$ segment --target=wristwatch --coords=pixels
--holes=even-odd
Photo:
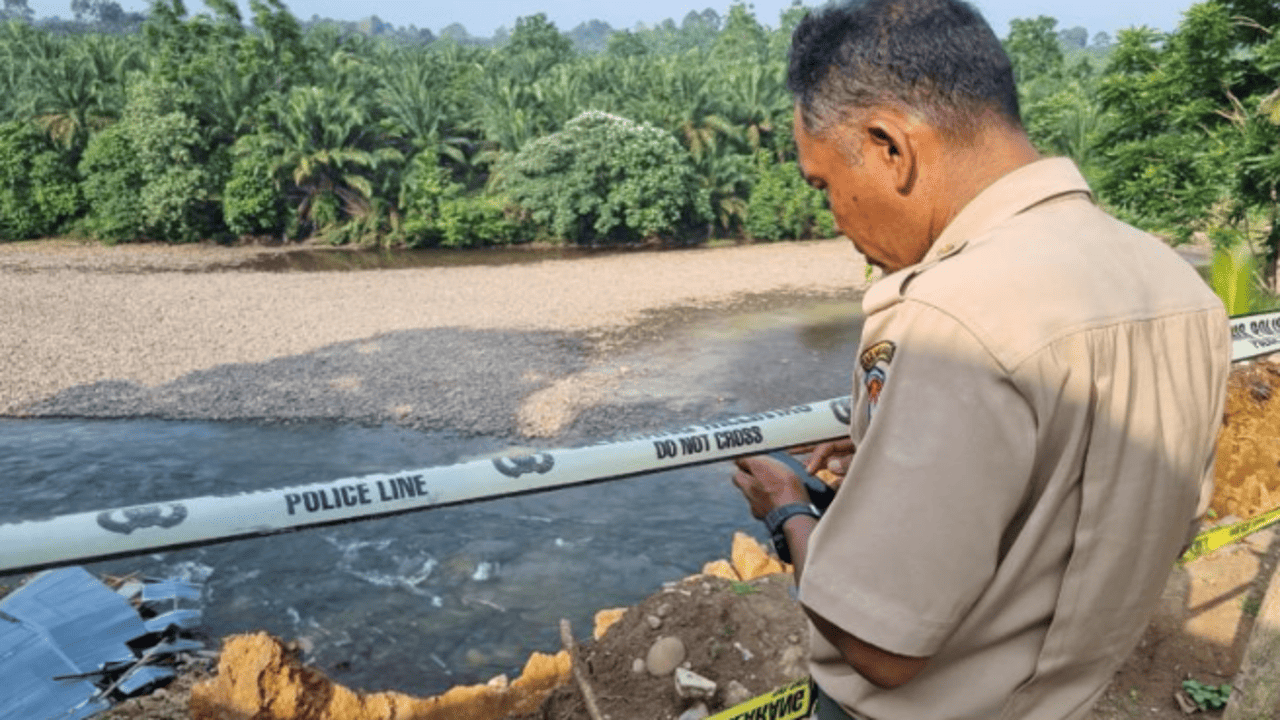
[[[779,558],[786,563],[792,563],[790,551],[783,528],[785,521],[793,516],[802,514],[811,516],[816,519],[821,518],[821,512],[813,505],[809,503],[790,503],[773,509],[767,513],[763,521],[771,537]]]

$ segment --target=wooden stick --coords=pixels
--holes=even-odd
[[[569,653],[573,674],[583,696],[588,713],[593,720],[604,720],[597,705],[594,693],[585,675],[582,671],[578,661],[576,644],[572,636],[570,622],[566,619],[560,619],[560,631],[563,648]]]

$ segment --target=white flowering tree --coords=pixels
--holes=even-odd
[[[671,134],[656,127],[600,111],[587,111],[567,122],[562,130],[531,142],[500,167],[496,184],[550,238],[583,244],[609,243],[675,237],[680,231],[711,219],[708,191],[700,186],[689,156]]]

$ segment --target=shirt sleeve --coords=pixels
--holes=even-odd
[[[890,321],[869,318],[864,333],[863,352],[854,374],[856,403],[854,423],[857,448],[847,478],[812,536],[800,590],[801,603],[856,638],[897,654],[926,657],[935,653],[992,580],[999,560],[1002,536],[1024,500],[1030,483],[1036,434],[1034,414],[1005,371],[975,337],[950,316],[929,306],[906,302],[895,308]]]

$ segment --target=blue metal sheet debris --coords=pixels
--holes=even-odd
[[[141,618],[126,600],[104,585],[82,568],[74,567],[62,570],[42,573],[0,601],[0,609],[42,634],[66,655],[78,672],[89,672],[100,668],[107,663],[132,663],[138,658],[126,643],[147,633]]]
[[[142,602],[147,604],[162,601],[177,600],[197,601],[201,600],[201,587],[195,584],[178,580],[160,580],[143,585],[141,596]]]
[[[98,690],[90,680],[80,679],[53,681],[53,677],[75,674],[77,670],[68,658],[47,642],[44,636],[24,624],[0,620],[0,671],[4,680],[0,685],[0,719],[86,718],[110,707],[109,701],[104,698],[94,702],[90,700]],[[80,711],[74,711],[79,705]]]
[[[157,688],[176,677],[176,673],[172,669],[154,666],[141,666],[127,674],[118,684],[117,689],[127,697]]]
[[[178,609],[157,616],[148,620],[144,624],[147,630],[151,632],[162,633],[172,627],[183,629],[193,629],[199,626],[202,618],[202,611],[195,609]]]
[[[185,600],[200,599],[199,586],[180,582],[153,583],[162,586],[148,593],[151,582],[119,593],[102,584],[82,568],[75,567],[42,573],[0,600],[0,720],[78,720],[110,708],[113,700],[153,690],[174,678],[174,670],[147,663],[204,647],[200,642],[177,635],[198,625],[201,615],[199,609],[178,607]],[[156,602],[142,605],[146,621],[128,598],[148,595]],[[152,604],[170,611],[159,614]]]

